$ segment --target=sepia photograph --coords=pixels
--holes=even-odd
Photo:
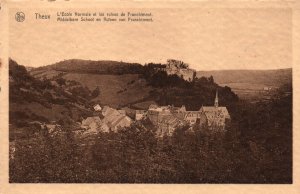
[[[11,6],[8,15],[8,36],[9,136],[9,183],[113,183],[166,184],[293,184],[293,78],[292,9],[287,7],[246,8],[230,7],[188,6],[182,9],[181,4],[171,3],[167,6],[131,7],[98,6],[88,8],[40,8]]]

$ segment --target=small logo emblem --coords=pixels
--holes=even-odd
[[[19,22],[23,22],[25,19],[25,14],[22,12],[17,12],[15,16],[16,21]]]

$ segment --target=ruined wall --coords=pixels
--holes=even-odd
[[[183,79],[187,81],[193,81],[195,76],[195,70],[189,69],[173,68],[166,68],[166,72],[168,75],[172,75],[176,74],[177,75]]]

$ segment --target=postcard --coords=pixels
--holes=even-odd
[[[1,2],[0,15],[0,74],[1,162],[0,194],[34,193],[225,193],[299,193],[299,110],[297,106],[299,67],[300,20],[299,3],[295,1],[187,1],[44,1],[17,1],[7,0]]]

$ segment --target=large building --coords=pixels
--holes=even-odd
[[[160,136],[168,135],[168,136],[172,135],[175,129],[180,126],[184,125],[184,120],[179,118],[177,115],[180,111],[181,110],[185,109],[185,107],[178,108],[173,106],[162,106],[150,105],[149,109],[148,110],[147,116],[152,123],[153,125],[157,127],[157,135]]]
[[[207,129],[211,131],[224,131],[227,122],[231,119],[228,111],[226,107],[220,107],[218,101],[218,94],[216,91],[216,94],[214,106],[203,106],[197,111],[187,111],[185,106],[180,107],[168,106],[164,106],[150,105],[149,110],[148,108],[147,116],[152,123],[158,127],[159,134],[164,134],[171,135],[175,128],[179,126],[187,124],[191,126],[200,125],[200,127]]]
[[[203,106],[198,110],[200,111],[186,111],[185,118],[185,120],[189,122],[190,125],[194,125],[198,121],[200,126],[207,129],[215,131],[220,131],[225,130],[226,123],[228,123],[231,119],[231,118],[228,111],[226,107],[220,107],[218,101],[218,94],[216,91],[216,94],[214,106]]]
[[[200,121],[200,125],[201,127],[205,127],[211,130],[217,131],[224,130],[226,125],[231,119],[231,118],[228,111],[226,107],[220,107],[218,101],[218,93],[216,93],[215,103],[214,106],[202,106],[199,111],[201,113],[199,121]]]

